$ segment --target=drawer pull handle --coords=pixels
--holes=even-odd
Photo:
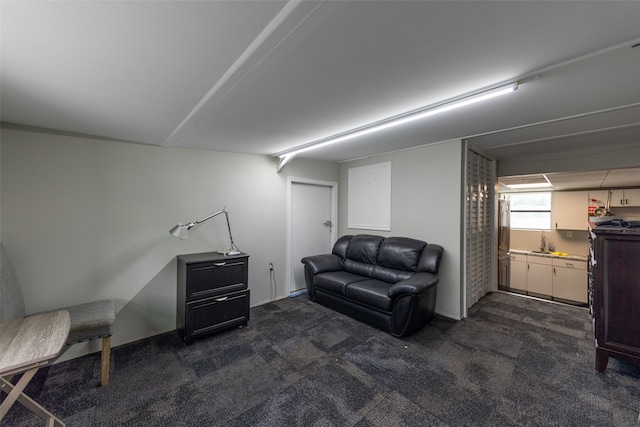
[[[566,266],[569,268],[574,268],[574,264],[572,263],[566,263]]]
[[[220,263],[214,263],[214,265],[219,267],[227,265],[226,264],[226,262],[222,262]]]
[[[222,302],[227,300],[228,298],[228,296],[224,296],[226,297],[216,298],[215,301],[218,302]]]

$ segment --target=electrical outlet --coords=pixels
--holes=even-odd
[[[566,237],[568,238],[572,238],[573,236],[573,232],[571,231],[566,231]]]

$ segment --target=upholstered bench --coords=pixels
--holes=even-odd
[[[70,316],[71,324],[67,344],[70,345],[89,340],[102,338],[101,359],[101,386],[108,385],[109,378],[111,339],[116,312],[114,301],[110,299],[106,299],[56,309],[60,310],[67,310]],[[21,290],[10,260],[6,253],[4,245],[0,242],[0,267],[1,271],[0,286],[0,323],[19,318],[25,317],[25,305]]]

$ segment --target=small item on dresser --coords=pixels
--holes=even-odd
[[[604,221],[596,223],[596,227],[601,227],[605,226],[609,227],[632,228],[640,228],[640,220],[631,220],[617,219],[613,219],[608,221]]]

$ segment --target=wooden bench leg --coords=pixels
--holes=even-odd
[[[111,336],[102,338],[101,366],[101,385],[104,386],[108,385],[109,378],[110,360]]]

